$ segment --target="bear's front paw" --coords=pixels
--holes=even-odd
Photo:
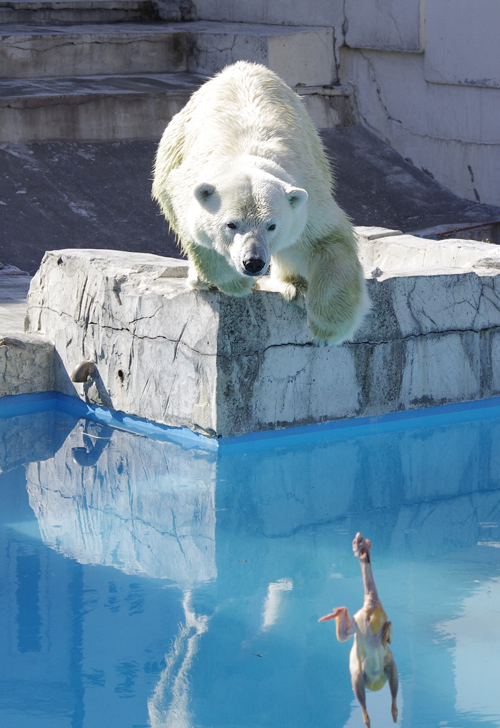
[[[292,277],[287,277],[281,280],[279,289],[281,294],[285,300],[293,301],[298,305],[302,307],[305,305],[305,297],[307,289],[307,281],[300,276],[296,276]]]
[[[288,301],[295,301],[298,296],[298,290],[296,286],[291,283],[282,283],[280,288],[280,292],[284,299]]]
[[[210,284],[206,281],[198,276],[197,272],[190,268],[186,282],[186,287],[190,290],[206,291],[207,290],[214,290],[214,286]]]
[[[200,291],[204,291],[217,292],[218,288],[216,286],[207,283],[203,281],[191,281],[187,280],[185,286],[188,291],[193,291],[191,290]]]

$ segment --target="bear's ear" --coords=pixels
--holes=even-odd
[[[215,192],[215,188],[212,184],[206,183],[201,183],[195,187],[194,192],[195,197],[202,206],[205,206],[207,201],[210,197]]]
[[[290,205],[293,209],[298,209],[306,202],[308,198],[308,194],[306,190],[301,188],[293,187],[290,186],[285,189],[285,193],[288,201]]]

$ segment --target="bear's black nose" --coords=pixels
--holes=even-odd
[[[255,275],[261,272],[265,266],[265,262],[259,258],[250,258],[243,261],[243,264],[246,272],[250,275]]]

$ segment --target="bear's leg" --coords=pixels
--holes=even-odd
[[[280,277],[272,274],[269,276],[265,276],[258,280],[255,287],[260,290],[275,292],[279,292],[287,301],[293,301],[301,306],[305,306],[305,296],[307,288],[307,281],[300,276],[290,276]]]
[[[210,284],[202,278],[200,276],[197,269],[194,264],[190,262],[188,271],[187,284],[188,288],[195,290],[206,290],[215,289],[216,287]]]
[[[310,258],[309,275],[306,303],[308,321],[316,345],[340,344],[351,336],[360,324],[369,306],[369,300],[366,292],[363,271],[357,255],[356,242],[352,234],[334,229],[327,238],[315,242]]]

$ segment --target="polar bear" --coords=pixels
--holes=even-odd
[[[337,344],[349,338],[360,324],[368,305],[363,274],[357,253],[357,244],[350,221],[334,200],[332,174],[320,139],[299,97],[275,74],[264,66],[246,62],[239,62],[226,68],[203,85],[168,125],[159,144],[154,171],[153,193],[189,260],[188,285],[196,289],[216,287],[222,292],[237,296],[247,295],[254,286],[278,291],[287,299],[305,303],[308,321],[316,345]]]

